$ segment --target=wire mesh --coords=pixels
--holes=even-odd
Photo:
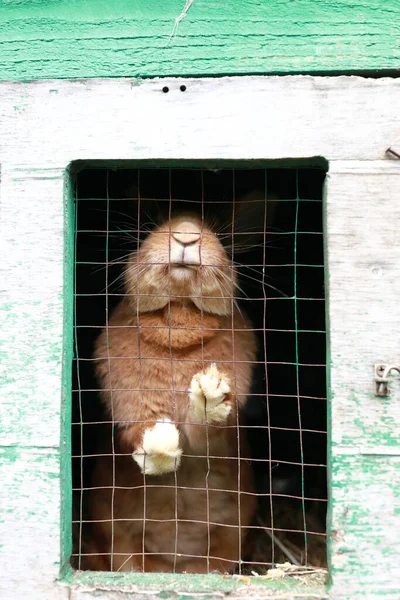
[[[322,189],[325,172],[314,168],[258,169],[140,168],[136,169],[86,169],[78,174],[75,186],[75,300],[72,449],[74,512],[72,565],[79,569],[209,572],[263,573],[281,561],[304,566],[326,566],[326,385]],[[222,268],[213,255],[205,259],[209,236],[217,238],[228,261],[230,279],[238,278],[233,295],[221,287],[216,296],[230,304],[229,315],[212,322],[204,304],[206,275],[199,276],[200,286],[196,296],[198,319],[194,325],[176,317],[176,302],[186,307],[188,294],[171,288],[173,264],[167,264],[166,349],[150,352],[145,349],[147,336],[162,335],[160,323],[147,318],[126,283],[126,273],[135,262],[139,271],[162,263],[159,257],[140,259],[141,244],[167,223],[169,256],[174,235],[183,233],[172,228],[174,215],[198,215],[200,274],[211,268]],[[210,366],[210,341],[217,330],[230,352],[214,350],[217,369],[230,375],[233,416],[222,422],[209,422],[205,406],[204,445],[194,443],[193,425],[182,410],[182,403],[189,407],[189,380],[181,374],[202,372]],[[152,457],[142,447],[142,468],[131,457],[139,448],[120,441],[131,426],[143,427],[140,433],[167,417],[179,430],[180,466],[162,475],[142,474]],[[187,350],[174,346],[174,335],[186,336],[198,334],[199,354],[194,362],[189,345]],[[240,315],[249,315],[244,328],[255,340],[257,352],[243,354],[242,347],[252,342],[240,337]],[[159,282],[139,295],[147,302],[159,302],[161,286]],[[135,386],[128,377],[117,380],[118,362],[138,372]],[[142,417],[132,419],[128,410],[119,410],[121,393],[127,405],[140,405]],[[148,417],[149,389],[157,408],[159,419]],[[132,308],[129,318],[116,318],[121,302]],[[167,383],[161,385],[155,374],[165,367],[168,371]],[[250,389],[242,384],[242,373],[251,366]],[[105,337],[103,354],[93,351],[101,334]],[[107,364],[108,375],[99,380],[99,364]],[[134,330],[136,347],[125,342]],[[170,400],[169,411],[162,404],[167,396]]]

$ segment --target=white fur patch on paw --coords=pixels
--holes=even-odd
[[[190,407],[191,416],[194,422],[204,422],[204,421],[220,423],[226,420],[231,411],[231,404],[224,401],[226,396],[231,390],[229,383],[223,377],[218,370],[214,363],[208,369],[193,376],[189,389]]]
[[[158,475],[176,471],[180,464],[182,451],[179,446],[179,432],[176,426],[168,419],[164,419],[157,422],[154,427],[145,430],[141,447],[133,453],[132,457],[141,469],[142,473],[149,475]]]

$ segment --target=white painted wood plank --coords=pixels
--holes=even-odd
[[[1,166],[0,201],[0,233],[2,257],[0,265],[2,326],[0,330],[1,364],[1,391],[0,414],[1,429],[0,454],[0,558],[3,575],[0,579],[0,597],[6,599],[55,600],[68,597],[68,589],[55,583],[60,570],[61,529],[60,525],[61,505],[60,492],[65,483],[60,482],[61,460],[63,453],[61,425],[62,389],[64,262],[64,223],[63,170],[49,171],[45,167],[40,171],[8,169],[4,162]]]
[[[128,80],[54,81],[27,84],[17,83],[0,83],[0,160],[10,160],[15,164],[42,167],[44,155],[47,167],[60,167],[75,159],[125,159],[168,158],[193,159],[216,158],[237,159],[325,156],[332,160],[378,160],[384,158],[386,147],[400,145],[400,113],[396,111],[400,90],[400,81],[391,79],[368,79],[353,77],[322,78],[306,76],[288,77],[254,77],[186,80],[187,92],[179,92],[180,80],[156,80],[136,82]],[[166,94],[161,91],[166,84],[171,91]]]
[[[376,447],[384,447],[400,455],[400,380],[394,377],[390,385],[391,395],[387,398],[378,398],[374,395],[373,368],[374,363],[399,363],[400,359],[399,333],[400,329],[400,252],[399,235],[400,213],[400,161],[399,174],[377,173],[363,173],[332,174],[328,176],[326,217],[327,227],[329,303],[331,384],[332,388],[332,441],[334,445],[362,448],[364,453],[376,453]]]
[[[3,326],[0,330],[0,341],[3,351],[0,370],[4,373],[0,409],[2,428],[1,444],[6,445],[17,444],[32,447],[60,447],[60,421],[62,382],[64,262],[64,207],[62,170],[32,172],[28,170],[18,171],[10,170],[3,165],[1,176],[0,211],[0,234],[2,242],[2,259],[0,263],[0,279],[2,283],[2,306]]]

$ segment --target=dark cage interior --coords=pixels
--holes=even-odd
[[[179,535],[189,535],[180,521],[179,503],[189,501],[179,480],[183,465],[176,472],[173,480],[175,503],[173,545],[164,564],[161,559],[162,550],[153,550],[150,526],[141,528],[141,549],[125,547],[122,553],[118,547],[118,484],[115,437],[119,430],[101,404],[99,380],[95,373],[94,344],[124,295],[123,272],[135,251],[152,230],[175,215],[196,214],[201,226],[205,223],[216,236],[238,274],[238,282],[232,302],[249,317],[257,344],[251,380],[251,392],[242,410],[240,427],[246,436],[249,452],[238,459],[250,464],[254,483],[250,494],[257,500],[239,557],[230,562],[212,563],[207,555],[204,571],[217,569],[230,572],[263,573],[275,563],[288,562],[299,565],[326,566],[325,520],[327,501],[326,456],[326,336],[324,294],[323,213],[322,193],[325,171],[320,168],[119,168],[85,168],[75,175],[75,303],[72,436],[73,506],[73,566],[80,569],[97,568],[185,571],[177,557],[185,553]],[[111,503],[111,545],[102,554],[122,554],[123,560],[94,567],[87,557],[100,550],[92,545],[98,519],[93,513],[93,488],[102,487],[94,474],[100,456],[109,455],[114,463],[109,497],[96,496],[94,501]],[[136,486],[144,490],[142,520],[146,520],[146,491],[157,488],[161,499],[165,492],[163,475],[144,475]],[[157,525],[160,538],[171,535],[160,512],[159,518],[148,518]],[[216,523],[204,523],[204,535],[208,540],[201,556],[210,554],[210,530]],[[161,558],[152,568],[143,558],[147,552]],[[135,552],[143,553],[142,563],[128,562]],[[122,519],[124,528],[129,528],[129,509]],[[208,490],[207,472],[202,485]]]

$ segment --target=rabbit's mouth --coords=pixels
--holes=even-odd
[[[186,278],[193,275],[197,270],[198,267],[195,265],[185,263],[170,263],[170,272],[173,277],[178,277],[180,280],[182,277]]]
[[[199,265],[198,264],[184,261],[181,261],[177,262],[171,262],[169,263],[171,270],[179,269],[190,270],[197,270]]]

